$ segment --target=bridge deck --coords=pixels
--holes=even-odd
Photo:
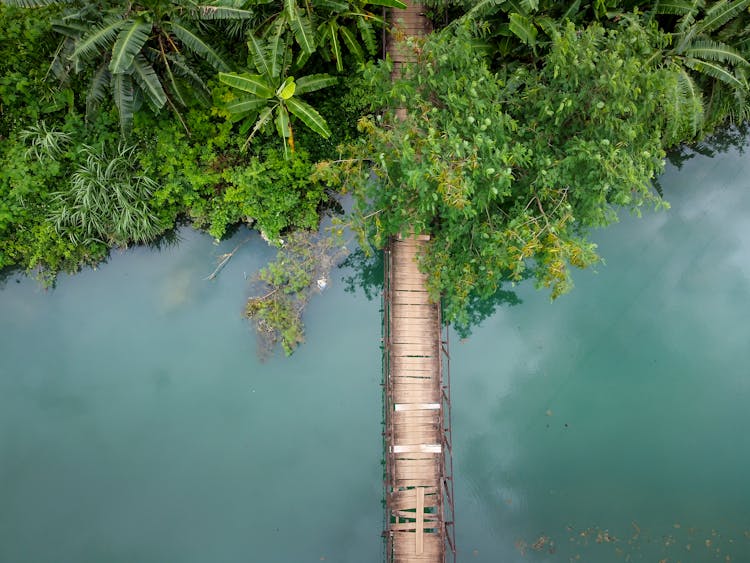
[[[418,270],[417,257],[429,243],[429,235],[393,238],[385,254],[384,339],[386,488],[386,554],[388,562],[407,563],[427,562],[444,563],[449,552],[455,562],[455,545],[453,533],[453,499],[447,336],[443,339],[439,304],[431,302],[425,287],[426,277]],[[424,36],[432,30],[423,12],[422,1],[406,0],[407,10],[391,9],[390,20],[396,29],[385,39],[385,47],[394,63],[394,75],[398,75],[404,65],[416,61],[416,51],[401,42],[409,36]],[[405,118],[405,108],[397,108],[396,119]]]
[[[446,547],[454,553],[452,537],[447,537],[451,523],[445,514],[452,516],[452,490],[446,465],[446,456],[450,455],[450,442],[445,433],[450,420],[446,415],[447,400],[446,387],[443,381],[443,356],[446,351],[442,337],[439,305],[431,302],[425,288],[425,277],[417,267],[416,257],[428,242],[429,236],[394,239],[387,252],[385,321],[386,409],[386,458],[387,550],[388,560],[400,563],[445,561]]]

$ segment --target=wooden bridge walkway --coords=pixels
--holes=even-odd
[[[385,481],[386,513],[386,558],[389,563],[443,563],[450,558],[455,561],[455,545],[453,521],[453,494],[450,417],[449,361],[447,331],[443,333],[439,303],[431,302],[425,287],[425,275],[418,270],[417,257],[429,243],[429,235],[399,237],[391,240],[385,252],[384,319],[384,442],[386,462]],[[407,10],[391,9],[390,20],[396,30],[387,36],[383,45],[394,63],[394,77],[404,65],[414,61],[414,53],[399,42],[409,36],[422,36],[432,31],[420,1],[406,0]],[[396,117],[403,119],[406,109],[398,107]]]
[[[425,288],[425,276],[417,269],[416,256],[430,242],[427,236],[392,239],[385,256],[384,328],[386,488],[386,560],[400,563],[423,562],[443,563],[449,556],[455,560],[455,544],[453,530],[453,494],[450,427],[449,361],[447,335],[443,336],[439,304],[431,303]]]

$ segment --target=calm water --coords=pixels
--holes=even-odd
[[[0,563],[183,562],[381,562],[380,302],[346,290],[340,271],[325,293],[312,301],[307,316],[308,342],[291,358],[258,363],[252,331],[240,315],[250,276],[273,254],[257,238],[243,247],[215,282],[203,281],[220,254],[234,247],[245,233],[216,247],[209,238],[184,230],[180,245],[160,251],[138,249],[116,254],[100,269],[61,279],[56,290],[45,292],[30,280],[9,278],[0,294]],[[698,157],[662,179],[672,210],[638,220],[629,218],[597,237],[608,264],[578,275],[576,291],[551,305],[546,295],[521,286],[522,305],[502,309],[463,342],[453,338],[452,355],[457,530],[461,561],[493,562],[750,561],[750,409],[750,353],[750,158],[733,152],[711,160]]]

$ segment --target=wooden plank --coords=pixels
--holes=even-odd
[[[442,452],[442,446],[439,444],[398,444],[391,447],[393,453],[421,453],[438,454]]]
[[[419,403],[413,404],[406,403],[394,404],[394,411],[413,411],[434,410],[438,410],[442,407],[440,403]]]

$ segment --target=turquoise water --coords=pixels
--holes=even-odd
[[[207,237],[183,229],[180,244],[160,251],[137,249],[117,253],[97,270],[62,278],[52,292],[18,276],[8,278],[0,294],[0,561],[4,563],[185,562],[382,562],[380,339],[380,301],[346,289],[347,270],[338,272],[326,292],[312,300],[307,315],[307,343],[291,358],[258,362],[254,337],[240,310],[250,290],[248,279],[273,253],[256,237],[242,247],[215,282],[204,281],[220,255],[248,236],[244,232],[216,247]],[[671,211],[631,218],[596,236],[607,264],[576,276],[576,291],[554,303],[528,286],[516,288],[524,304],[499,310],[465,341],[452,340],[453,420],[459,561],[499,562],[750,561],[750,469],[748,348],[750,333],[750,159],[733,151],[713,159],[697,158],[662,178]]]

